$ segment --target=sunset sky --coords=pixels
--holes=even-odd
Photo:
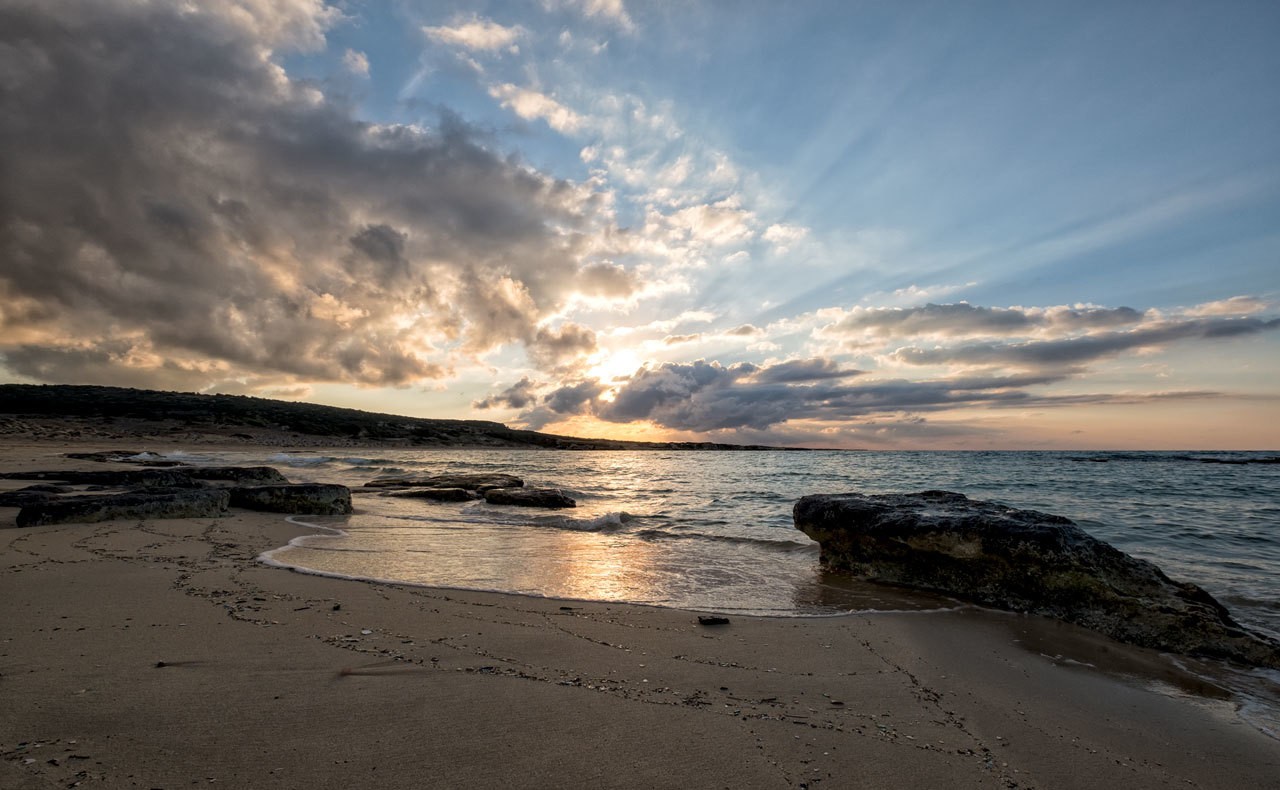
[[[1280,440],[1280,4],[1273,2],[655,2],[592,0],[475,3],[288,0],[0,0],[0,382],[96,384],[259,395],[418,416],[477,418],[572,435],[877,448],[1279,448]]]

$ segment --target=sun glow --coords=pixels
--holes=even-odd
[[[632,376],[642,365],[643,361],[638,354],[630,350],[614,350],[602,349],[589,360],[591,365],[588,371],[589,375],[605,382],[611,382],[619,378]]]

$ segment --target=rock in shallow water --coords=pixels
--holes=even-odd
[[[352,510],[350,490],[345,486],[333,484],[288,484],[282,485],[248,486],[236,487],[230,490],[230,504],[235,507],[254,510],[295,514],[326,515],[337,515],[350,514]]]
[[[462,488],[411,488],[409,489],[396,489],[383,492],[383,496],[391,497],[424,499],[449,502],[468,501],[479,499],[480,495]]]
[[[1280,668],[1280,644],[1246,631],[1231,619],[1226,609],[1197,585],[1172,581],[1153,564],[1130,556],[1093,537],[1064,517],[971,500],[959,493],[928,491],[916,494],[865,495],[856,493],[802,497],[793,508],[794,525],[821,545],[821,562],[830,569],[847,571],[864,579],[947,593],[993,607],[1050,616],[1097,630],[1123,642],[1176,653],[1228,659],[1248,664]]]
[[[223,514],[229,505],[230,495],[226,489],[201,488],[200,489],[156,490],[115,494],[76,496],[54,499],[25,506],[19,511],[16,521],[17,527],[26,527],[65,523],[89,523],[116,519],[178,518],[215,517]]]
[[[571,508],[576,507],[576,502],[558,489],[501,488],[488,490],[483,493],[487,503],[494,504],[549,508]]]
[[[446,474],[409,478],[386,478],[376,479],[365,483],[365,487],[390,488],[456,488],[483,493],[488,490],[498,488],[518,488],[524,485],[523,480],[511,475],[499,473],[486,473],[464,474]]]

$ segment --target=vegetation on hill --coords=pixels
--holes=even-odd
[[[151,422],[173,421],[193,430],[206,430],[250,440],[255,430],[280,431],[307,436],[422,447],[478,446],[565,449],[626,449],[745,450],[780,449],[756,445],[681,442],[657,443],[581,438],[514,429],[493,421],[414,418],[306,403],[281,401],[240,395],[210,395],[96,386],[0,384],[0,415],[16,418],[75,418],[112,422],[120,420]]]

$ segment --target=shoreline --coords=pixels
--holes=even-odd
[[[255,559],[312,530],[281,516],[234,510],[228,517],[50,526],[0,531],[0,685],[7,703],[0,725],[0,786],[22,788],[95,782],[105,787],[171,787],[212,781],[237,787],[387,786],[807,787],[917,787],[1264,786],[1280,773],[1280,743],[1246,724],[1233,701],[1157,654],[1118,645],[1062,623],[972,608],[949,612],[862,613],[816,618],[731,616],[729,626],[700,627],[692,611],[348,580],[276,569]],[[17,469],[66,449],[40,442],[34,447],[3,447],[2,468]]]

